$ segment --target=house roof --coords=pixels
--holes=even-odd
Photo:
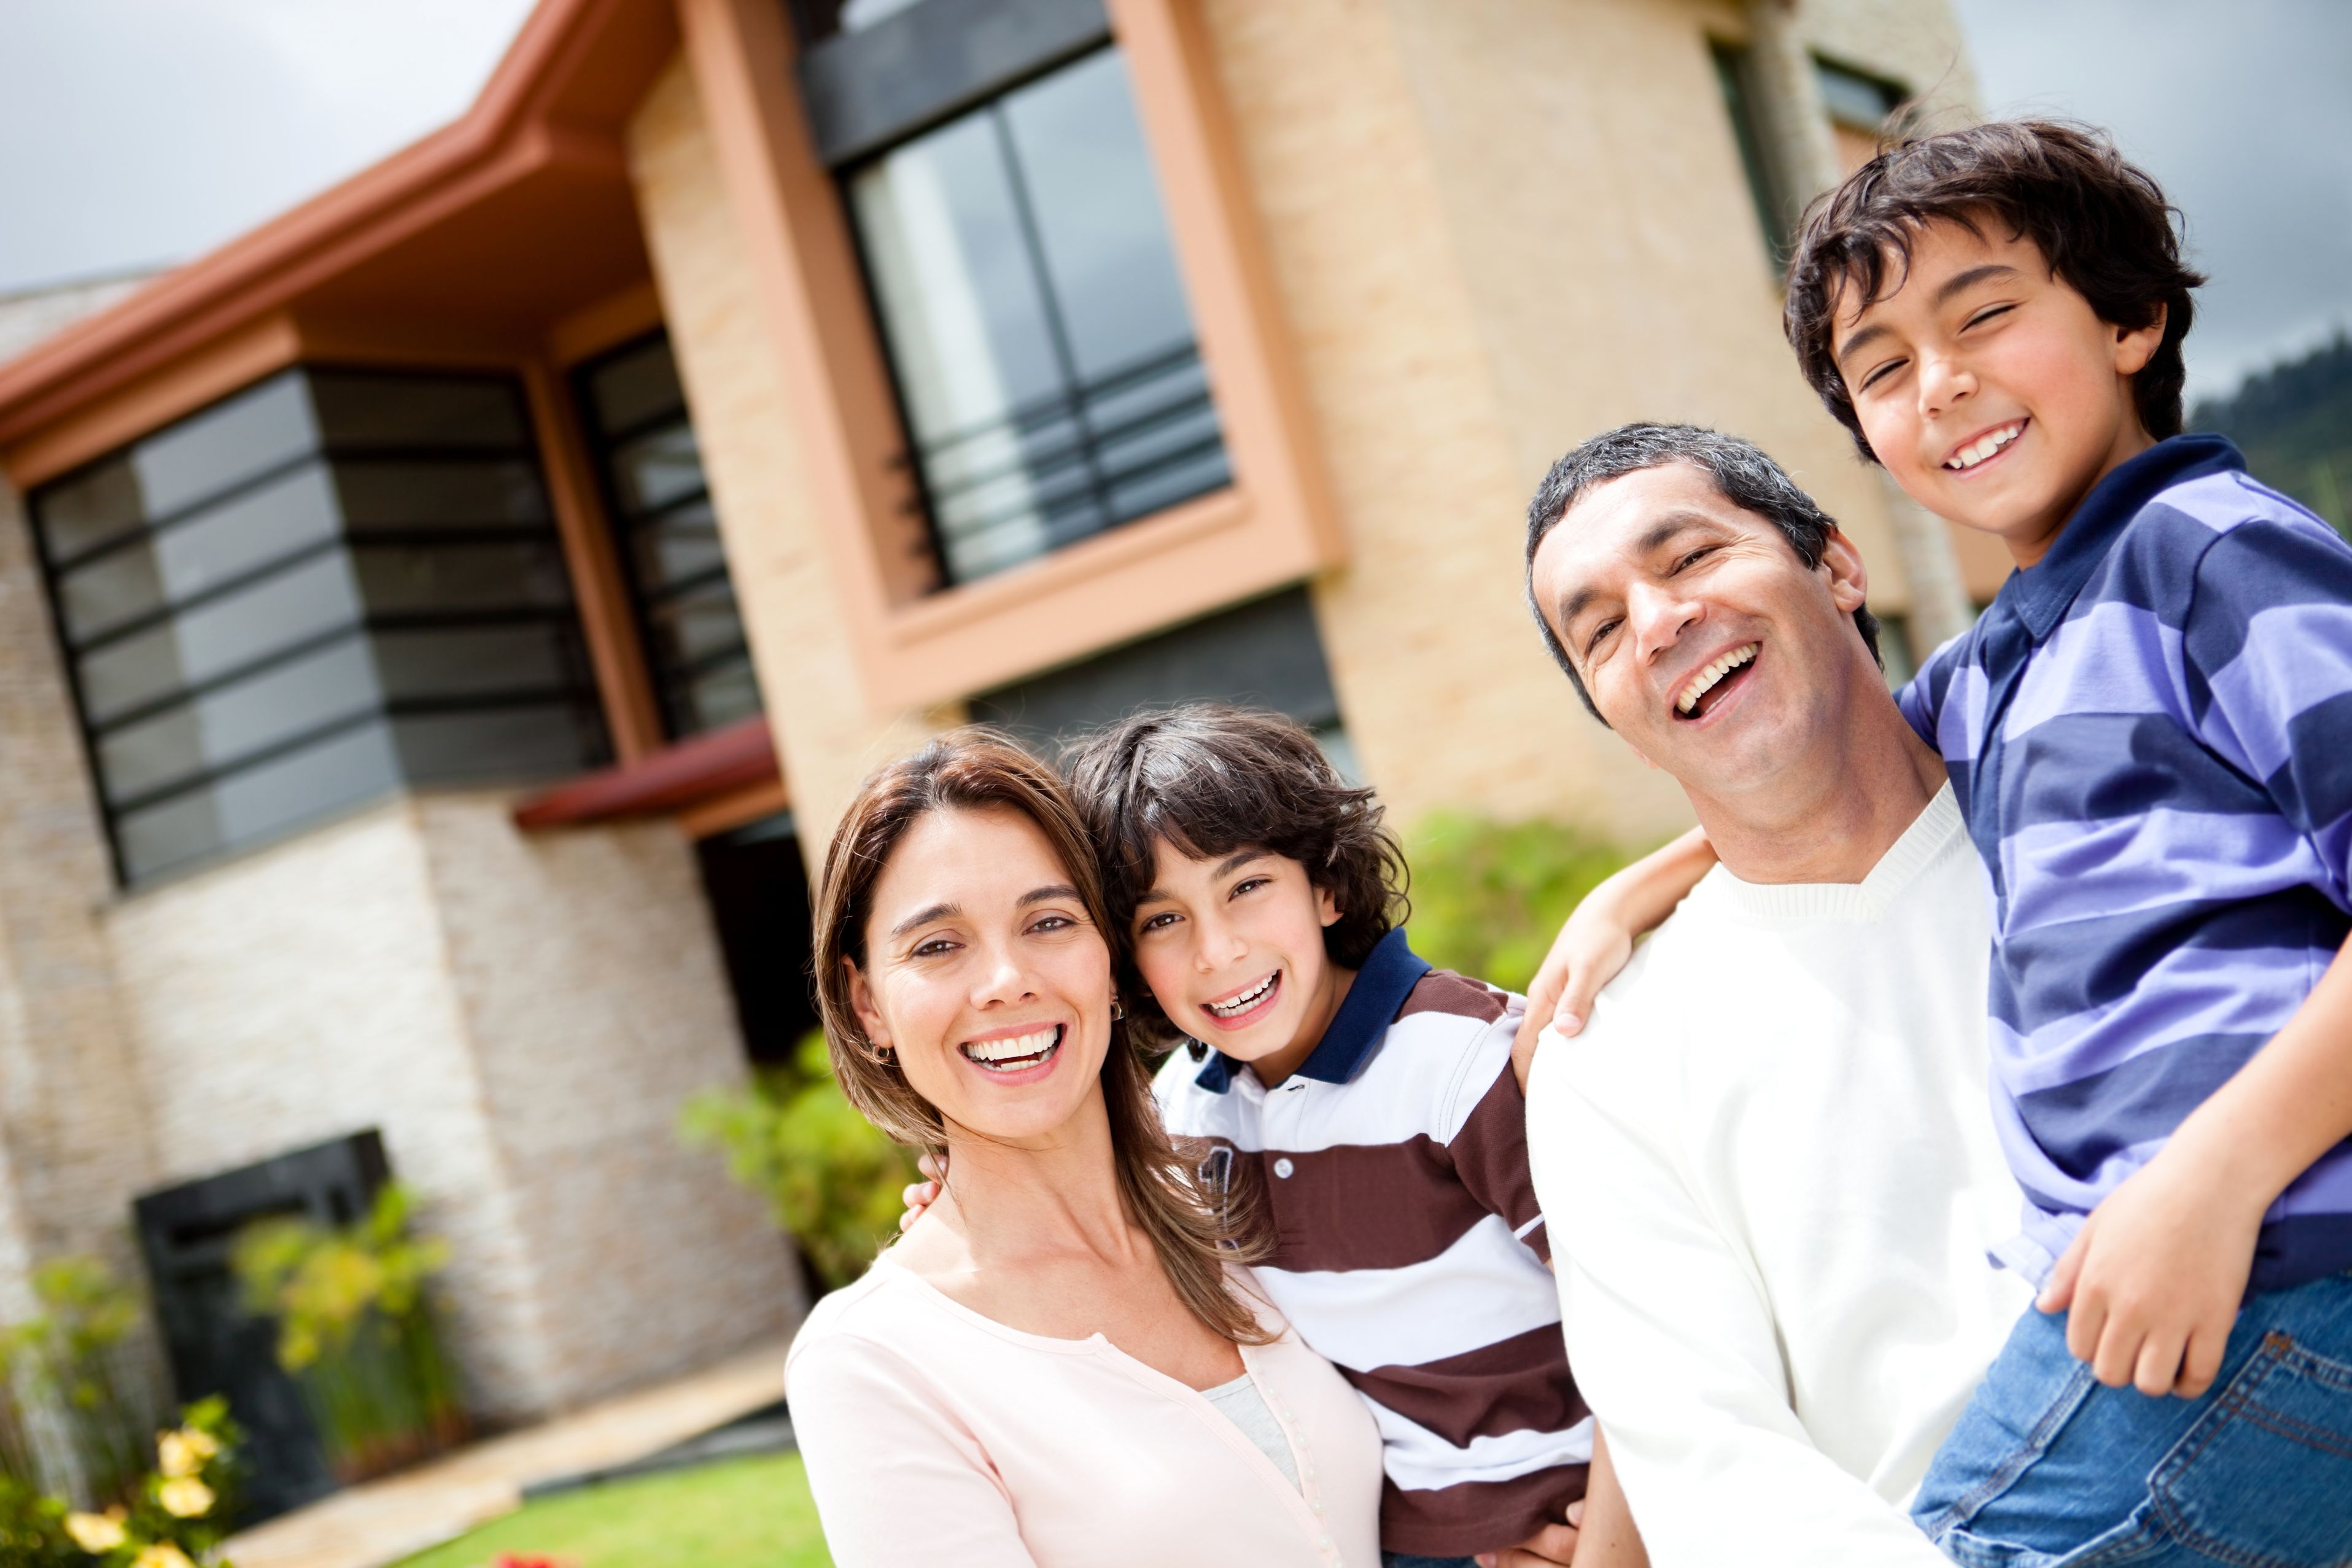
[[[649,273],[622,140],[626,121],[677,47],[677,23],[670,0],[541,0],[474,103],[454,122],[74,325],[0,368],[0,455],[101,401],[133,389],[274,317],[291,317],[298,328],[427,324],[444,332],[504,339],[532,333],[646,279]]]

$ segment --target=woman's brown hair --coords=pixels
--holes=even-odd
[[[819,884],[814,955],[819,1005],[833,1065],[847,1099],[876,1126],[901,1143],[939,1151],[946,1146],[946,1121],[908,1082],[900,1063],[868,1041],[850,1002],[849,965],[867,963],[866,933],[874,890],[898,846],[914,824],[935,811],[997,808],[1017,812],[1036,826],[1066,868],[1087,915],[1111,951],[1116,976],[1121,939],[1108,916],[1099,860],[1068,792],[1057,773],[1007,737],[984,729],[966,729],[937,739],[867,778],[834,834]],[[1149,1073],[1123,1019],[1116,1017],[1101,1073],[1118,1190],[1128,1216],[1146,1232],[1172,1286],[1195,1318],[1230,1342],[1264,1344],[1272,1338],[1228,1283],[1224,1266],[1254,1255],[1224,1212],[1211,1205],[1189,1174],[1203,1151],[1179,1148],[1164,1130],[1150,1095]]]

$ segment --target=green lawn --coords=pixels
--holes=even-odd
[[[540,1500],[446,1544],[405,1561],[399,1568],[486,1568],[504,1553],[556,1559],[573,1568],[831,1568],[801,1458],[789,1453],[726,1462],[576,1490]]]

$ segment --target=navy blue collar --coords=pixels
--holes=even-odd
[[[1296,1073],[1334,1085],[1349,1082],[1360,1069],[1397,1016],[1415,985],[1433,966],[1412,952],[1403,929],[1390,930],[1368,956],[1320,1040]],[[1194,1079],[1199,1086],[1214,1093],[1226,1092],[1234,1074],[1243,1064],[1221,1052],[1213,1052]]]
[[[1997,596],[2021,620],[2037,646],[2052,634],[2128,523],[2163,489],[2211,473],[2244,469],[2244,459],[2225,437],[2200,434],[2171,437],[2122,464],[2099,481],[2063,524],[2053,545],[2037,565],[2012,574]]]

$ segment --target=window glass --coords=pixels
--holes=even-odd
[[[1228,482],[1230,475],[1150,163],[1119,54],[1106,48],[887,152],[849,176],[846,187],[948,576],[957,582],[979,577]]]
[[[210,592],[335,537],[339,523],[331,479],[322,462],[313,459],[294,469],[145,534],[61,574],[58,586],[66,626],[79,639],[89,640],[166,605]]]
[[[607,750],[520,390],[498,378],[296,369],[183,420],[30,497],[121,875],[132,881],[215,854],[403,784],[572,771],[603,762]],[[388,721],[424,708],[486,748],[473,759],[412,748]],[[484,739],[520,707],[560,710],[563,721],[525,747]]]
[[[666,336],[657,334],[583,368],[575,377],[634,600],[666,727],[673,738],[692,735],[760,713],[760,698],[697,443]]]
[[[1748,48],[1719,42],[1710,45],[1717,82],[1758,220],[1766,240],[1771,268],[1776,276],[1784,270],[1791,254],[1791,231],[1766,151],[1767,143],[1755,102],[1752,60]]]
[[[442,447],[511,450],[530,446],[526,411],[510,384],[501,379],[438,377],[327,371],[310,372],[310,385],[319,426],[326,442],[338,448],[390,447]]]
[[[144,520],[152,524],[318,448],[319,436],[299,372],[286,372],[143,441],[132,449],[131,462],[138,478]]]

